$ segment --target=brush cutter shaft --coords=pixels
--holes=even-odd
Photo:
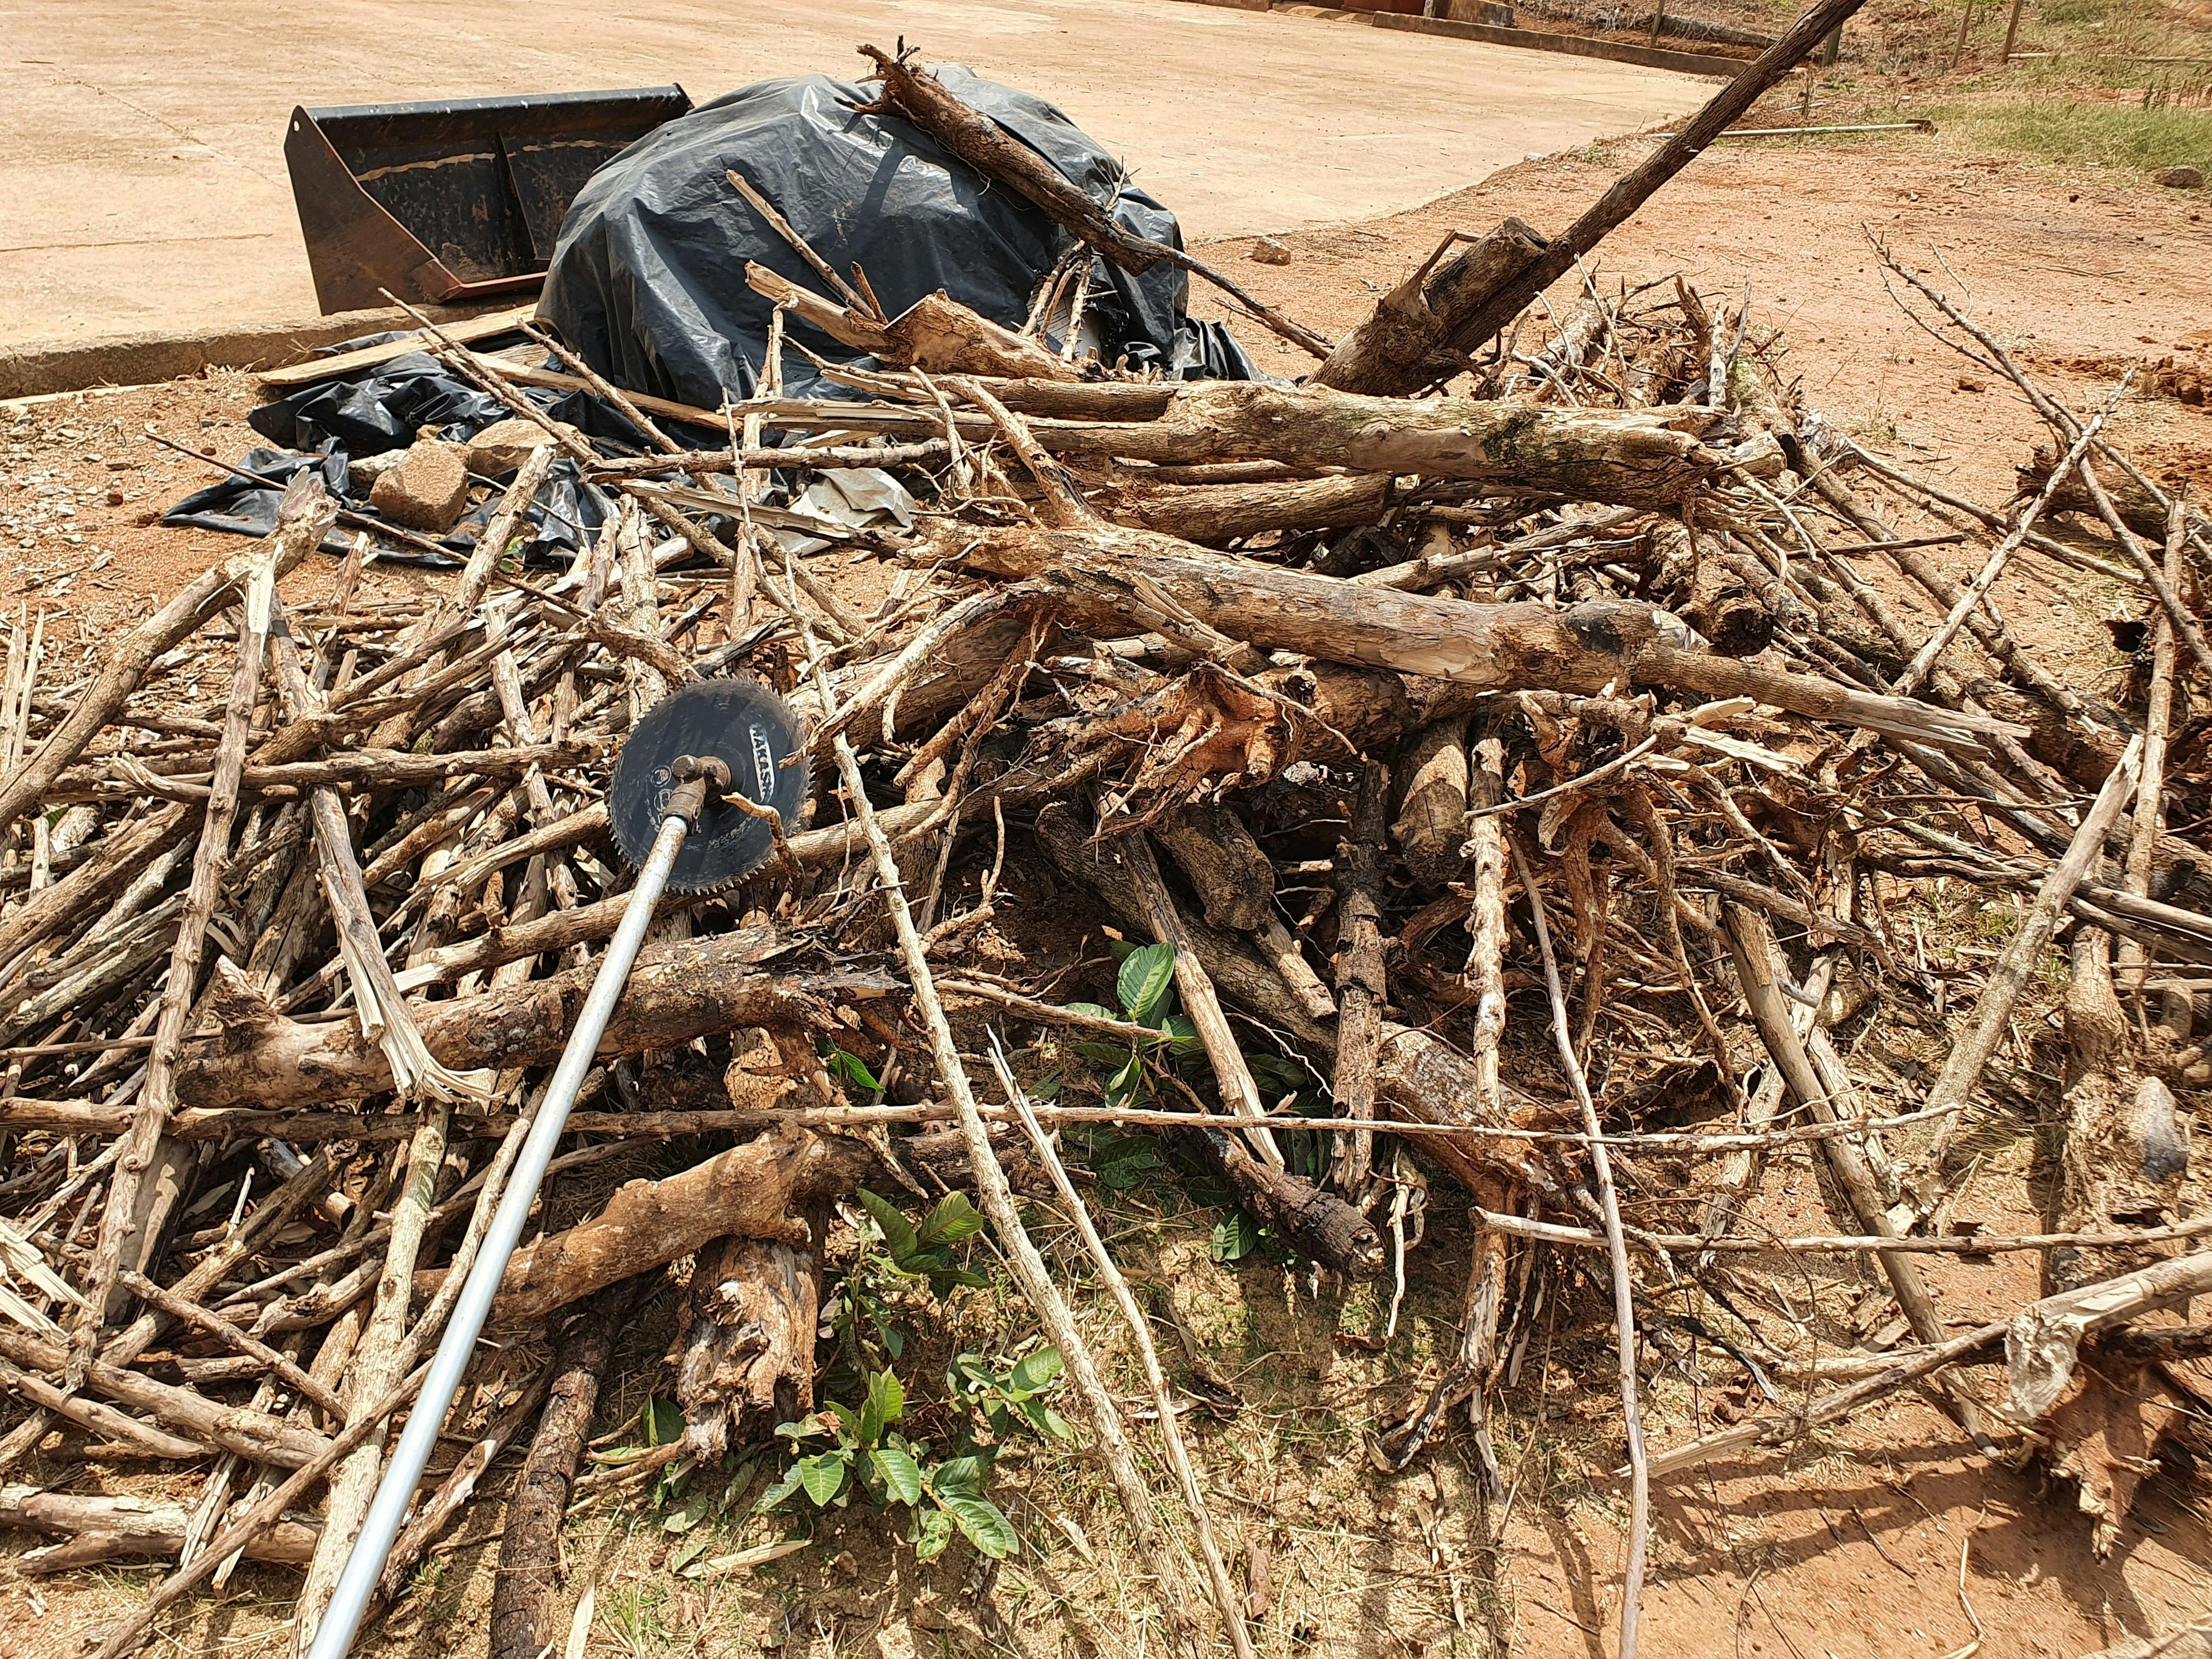
[[[307,1659],[345,1659],[422,1477],[603,1034],[616,1009],[672,869],[700,806],[704,786],[688,781],[677,791],[566,1047],[550,1082],[507,1188],[454,1307],[430,1367],[311,1644]]]

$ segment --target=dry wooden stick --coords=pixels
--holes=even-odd
[[[190,1389],[161,1382],[136,1371],[94,1358],[85,1365],[85,1379],[94,1390],[121,1405],[143,1412],[160,1425],[208,1446],[231,1450],[256,1462],[295,1467],[313,1458],[328,1443],[322,1435],[249,1407],[224,1406]],[[70,1352],[62,1344],[7,1326],[0,1326],[0,1357],[28,1370],[59,1374]]]
[[[890,109],[911,121],[985,177],[1005,185],[1038,207],[1073,235],[1122,269],[1139,274],[1164,261],[1200,276],[1225,293],[1255,319],[1319,358],[1329,355],[1330,343],[1250,295],[1234,282],[1176,247],[1134,235],[1116,224],[1096,202],[1039,154],[960,100],[928,70],[911,62],[904,49],[896,57],[865,44],[859,50],[877,64],[884,88],[876,104],[857,106],[868,113]]]
[[[1601,1138],[1590,1142],[1591,1168],[1603,1214],[1611,1262],[1620,1375],[1631,1476],[1631,1512],[1619,1644],[1621,1659],[1635,1659],[1649,1524],[1649,1474],[1638,1399],[1632,1280],[1608,1154]],[[1593,1137],[1601,1136],[1601,1122],[1577,1053],[1543,902],[1518,843],[1509,838],[1508,846],[1517,873],[1528,898],[1552,1008],[1553,1034],[1566,1078],[1581,1109],[1586,1132]]]
[[[404,1152],[401,1190],[394,1203],[374,1303],[348,1370],[346,1400],[356,1410],[379,1396],[403,1375],[406,1365],[402,1350],[408,1332],[415,1267],[422,1245],[446,1154],[449,1104],[434,1098]],[[329,1484],[324,1529],[294,1612],[295,1647],[304,1652],[350,1554],[376,1489],[382,1466],[383,1438],[374,1433],[338,1467]]]
[[[2133,380],[2133,368],[2124,374],[2102,410],[2087,423],[2058,466],[2053,469],[2041,493],[2027,507],[2018,521],[1990,551],[1981,569],[1966,583],[1957,603],[1895,682],[1892,695],[1910,696],[1923,684],[1936,661],[1996,581],[2064,479],[2078,466],[2106,418],[2115,410]]]
[[[1190,945],[1183,920],[1161,875],[1147,833],[1138,830],[1124,838],[1130,871],[1138,885],[1155,939],[1174,951],[1174,974],[1184,1011],[1190,1017],[1214,1070],[1223,1103],[1234,1115],[1262,1118],[1267,1109],[1211,979]],[[1262,1158],[1276,1170],[1285,1167],[1282,1153],[1271,1132],[1263,1128],[1251,1131],[1252,1144]]]
[[[1931,1212],[1944,1190],[1946,1158],[1963,1124],[1963,1110],[2009,1026],[2012,1012],[2027,981],[2041,962],[2063,910],[2077,888],[2102,862],[2106,839],[2135,796],[2144,739],[2134,738],[2088,811],[2064,854],[2050,871],[2001,956],[1992,966],[1968,1031],[1954,1042],[1923,1103],[1929,1109],[1952,1112],[1933,1139],[1926,1154],[1926,1185],[1918,1200],[1923,1214]]]
[[[311,792],[310,802],[321,882],[333,920],[362,1028],[380,1048],[390,1066],[393,1089],[405,1098],[419,1094],[434,1100],[485,1097],[487,1079],[449,1071],[431,1053],[393,977],[364,888],[345,806],[336,791],[325,786]],[[321,702],[306,679],[296,647],[280,618],[273,641],[280,682],[295,714],[313,714]]]
[[[1196,1531],[1211,1589],[1234,1652],[1242,1659],[1256,1659],[1241,1606],[1222,1556],[1205,1497],[1206,1478],[1196,1456],[1181,1434],[1177,1414],[1146,1321],[1060,1158],[1054,1142],[1036,1118],[1029,1098],[1009,1066],[995,1030],[990,1034],[993,1065],[1000,1085],[1078,1230],[1086,1250],[1114,1299],[1136,1345],[1152,1397],[1163,1443]]]
[[[46,790],[122,708],[155,662],[209,622],[273,552],[282,577],[304,560],[329,530],[328,505],[320,493],[319,477],[312,490],[305,484],[294,501],[295,527],[285,534],[281,514],[279,533],[211,567],[115,645],[92,685],[76,697],[64,719],[33,755],[0,783],[0,826],[10,823],[39,802]],[[312,538],[306,533],[307,517],[312,515],[319,529]]]
[[[118,1274],[118,1281],[150,1306],[214,1335],[234,1350],[267,1367],[273,1376],[326,1413],[334,1423],[344,1420],[343,1403],[335,1393],[313,1378],[295,1362],[210,1310],[170,1291],[135,1272],[125,1270]]]
[[[1335,976],[1339,1012],[1337,1054],[1331,1091],[1338,1109],[1352,1118],[1370,1119],[1375,1113],[1376,1051],[1380,1042],[1386,985],[1380,921],[1384,892],[1382,864],[1390,775],[1387,765],[1370,759],[1363,769],[1350,834],[1336,848],[1340,896]],[[1357,1133],[1336,1144],[1334,1171],[1336,1188],[1353,1203],[1364,1203],[1373,1168],[1373,1136]]]
[[[2131,837],[2124,869],[2124,884],[2129,892],[2148,897],[2155,847],[2160,831],[2162,793],[2173,699],[2177,641],[2171,619],[2160,613],[2154,643],[2153,672],[2146,708],[2142,775],[2135,804]],[[2165,574],[2169,585],[2180,587],[2185,523],[2185,491],[2178,492],[2170,508],[2165,555]],[[2131,979],[2135,988],[2141,992],[2146,954],[2136,940],[2124,937],[2118,942],[2123,962],[2138,966]]]
[[[156,1216],[140,1206],[143,1183],[175,1103],[175,1066],[198,993],[204,945],[228,860],[233,823],[250,725],[259,692],[261,661],[270,631],[276,580],[320,542],[331,522],[331,508],[318,473],[304,469],[285,491],[277,530],[224,580],[218,592],[241,580],[245,589],[240,647],[216,755],[208,806],[173,945],[144,1084],[111,1185],[87,1279],[90,1288],[73,1349],[72,1373],[81,1366],[106,1318],[126,1247],[135,1236],[140,1267],[150,1259]]]
[[[1097,1447],[1141,1545],[1153,1562],[1160,1598],[1172,1622],[1194,1639],[1203,1640],[1187,1559],[1160,1526],[1149,1489],[1134,1465],[1118,1412],[1069,1309],[1015,1209],[1012,1190],[998,1160],[937,992],[925,945],[913,922],[893,853],[870,802],[856,754],[841,732],[832,747],[851,808],[869,842],[870,852],[941,1082],[954,1103],[984,1211],[1004,1247],[1018,1282],[1066,1363],[1069,1376],[1091,1423]],[[835,716],[836,699],[818,650],[809,637],[810,668],[826,716]]]
[[[1840,1121],[1842,1114],[1799,1037],[1787,1003],[1774,979],[1774,939],[1765,917],[1745,906],[1729,903],[1725,914],[1728,945],[1747,1010],[1777,1068],[1800,1105],[1825,1123]],[[1837,1139],[1821,1143],[1852,1212],[1870,1234],[1885,1235],[1898,1232],[1863,1152],[1849,1139]],[[1877,1258],[1909,1324],[1923,1343],[1936,1344],[1944,1340],[1943,1322],[1916,1263],[1904,1255],[1884,1253]],[[1969,1390],[1959,1384],[1952,1391],[1956,1416],[1970,1435],[1981,1438],[1979,1405]]]

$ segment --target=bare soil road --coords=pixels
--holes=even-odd
[[[1164,0],[862,0],[833,9],[776,0],[731,8],[685,0],[647,8],[564,0],[453,0],[431,10],[383,0],[240,0],[215,7],[171,0],[0,0],[0,351],[123,335],[289,325],[317,314],[280,146],[291,107],[681,82],[700,102],[763,77],[815,72],[858,75],[857,42],[908,40],[933,58],[960,59],[1048,98],[1132,164],[1196,237],[1231,236],[1366,218],[1412,207],[1519,161],[1673,118],[1710,96],[1711,83],[1667,72]]]

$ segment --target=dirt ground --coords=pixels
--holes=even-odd
[[[1388,1290],[1344,1294],[1254,1256],[1224,1265],[1206,1248],[1219,1214],[1158,1179],[1097,1200],[1104,1229],[1174,1300],[1200,1351],[1240,1403],[1191,1418],[1237,1559],[1265,1540],[1273,1604],[1255,1633],[1264,1654],[1601,1656],[1613,1651],[1625,1498],[1603,1276],[1596,1261],[1561,1262],[1491,1424],[1507,1497],[1485,1500],[1474,1437],[1458,1425],[1401,1476],[1372,1472],[1360,1435],[1416,1398],[1453,1335],[1468,1234],[1443,1196],[1407,1265],[1408,1296],[1395,1338],[1382,1341]],[[2001,503],[2039,428],[2021,402],[1911,325],[1883,291],[1861,224],[1938,273],[2077,405],[2100,398],[2127,364],[2203,358],[2212,346],[2212,234],[2205,195],[1967,152],[1938,137],[1714,151],[1607,246],[1593,277],[1607,286],[1681,274],[1733,304],[1750,281],[1753,322],[1781,326],[1808,402],[1869,445],[1984,503]],[[1815,1442],[1722,1465],[1659,1495],[1644,1650],[1683,1659],[2081,1655],[2212,1612],[2212,1534],[2203,1474],[2169,1454],[2109,1553],[2100,1556],[2069,1486],[2036,1468],[1990,1468],[1924,1397],[1908,1395]],[[818,1521],[808,1549],[760,1567],[693,1570],[790,1531],[787,1519],[713,1518],[714,1547],[688,1564],[667,1514],[635,1499],[592,1509],[574,1525],[571,1589],[597,1583],[591,1655],[1134,1655],[1161,1635],[1126,1629],[1121,1524],[1096,1477],[1042,1453],[1001,1468],[1024,1553],[988,1573],[958,1552],[922,1571],[857,1509]],[[88,650],[235,542],[149,526],[153,510],[210,474],[144,441],[146,424],[228,459],[248,447],[249,381],[227,378],[43,404],[0,420],[0,544],[18,548],[0,599]],[[1554,230],[1640,152],[1628,141],[1518,166],[1433,205],[1372,223],[1291,234],[1291,264],[1234,264],[1253,289],[1327,332],[1340,332],[1451,228],[1480,229],[1509,213]],[[497,1516],[483,1507],[362,1650],[394,1658],[478,1653]],[[2100,624],[2133,605],[2111,585],[2022,560],[1998,591],[2020,630],[2075,683],[2107,684],[2123,666]],[[0,1659],[69,1655],[153,1581],[137,1568],[39,1581],[4,1565],[23,1544],[0,1540]],[[1960,1213],[2001,1232],[2039,1226],[2046,1159],[2030,1119],[1998,1113],[1981,1130],[1983,1156]],[[252,1568],[172,1632],[179,1652],[276,1655],[292,1577]],[[1738,1365],[1694,1341],[1650,1380],[1652,1442],[1663,1449],[1742,1411]],[[2212,489],[2212,413],[2162,394],[2131,399],[2117,429],[2149,470]],[[1929,1259],[1930,1285],[1960,1326],[2001,1316],[2037,1293],[2033,1256]],[[1847,1340],[1869,1283],[1860,1268],[1752,1258],[1744,1279],[1771,1279]],[[1051,932],[1052,876],[1018,854],[1007,865],[1003,949],[1047,964],[1071,949]],[[982,1291],[931,1310],[921,1376],[1020,1323],[1020,1310]],[[1809,1161],[1784,1158],[1748,1226],[1779,1233],[1831,1231],[1835,1213]],[[671,1320],[665,1296],[625,1338],[625,1384],[599,1425],[612,1433],[651,1389]],[[1936,966],[1972,955],[1991,919],[1965,899],[1924,917]],[[2023,1066],[2056,1071],[2046,1009],[2023,1009]],[[1070,1281],[1089,1280],[1068,1231],[1040,1208],[1040,1236]],[[1888,1056],[1902,1097],[1935,1039],[1905,1031]],[[1238,330],[1267,369],[1293,374],[1303,362],[1249,324]],[[1091,1331],[1118,1365],[1129,1357],[1095,1312]],[[411,588],[441,578],[388,570],[378,580]],[[328,579],[312,565],[291,579],[306,593]],[[105,1465],[85,1471],[96,1484],[134,1479]],[[1948,547],[1938,561],[1955,571],[1976,556]],[[1660,1193],[1640,1214],[1674,1215]]]

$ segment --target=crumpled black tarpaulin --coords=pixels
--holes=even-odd
[[[820,254],[842,270],[858,264],[891,315],[937,290],[1010,327],[1024,324],[1038,287],[1076,242],[1038,208],[981,178],[902,118],[860,114],[864,88],[821,76],[758,83],[696,109],[650,133],[595,173],[569,208],[538,312],[580,354],[618,385],[709,409],[755,391],[772,307],[744,283],[744,264],[755,260],[819,293],[821,281],[727,182],[728,169],[742,171]],[[251,426],[271,444],[239,464],[274,487],[227,478],[178,502],[163,522],[261,536],[274,530],[282,484],[303,465],[320,465],[333,494],[363,513],[368,501],[347,495],[348,463],[411,444],[423,429],[462,442],[510,411],[424,353],[412,352],[358,377],[314,384],[251,413]],[[1137,276],[1092,258],[1085,334],[1103,343],[1102,356],[1182,378],[1253,379],[1257,371],[1224,326],[1188,318],[1186,275],[1164,263]],[[1134,234],[1180,247],[1175,216],[1128,180],[1122,166],[1046,101],[947,64],[934,70],[956,94],[1036,150]],[[588,543],[614,509],[565,455],[556,459],[530,512],[534,556],[564,559]],[[651,446],[612,405],[587,392],[517,387],[520,393],[611,454],[641,453]],[[824,380],[794,351],[784,362],[787,387],[796,395],[859,396]],[[792,337],[830,361],[869,364],[871,360],[800,324]],[[495,495],[439,543],[461,555],[497,505]],[[673,422],[665,428],[678,442],[719,449],[722,434]],[[489,352],[521,337],[478,342]],[[398,337],[384,334],[332,351]]]
[[[758,82],[659,126],[595,173],[571,204],[551,263],[539,312],[577,353],[619,385],[708,409],[753,392],[763,363],[772,305],[744,283],[744,264],[755,260],[815,293],[823,282],[728,183],[729,170],[741,173],[834,269],[848,275],[855,263],[890,316],[936,290],[1011,328],[1024,325],[1037,286],[1075,240],[1037,207],[979,175],[902,118],[858,112],[871,94],[856,84],[819,76]],[[1104,334],[1103,360],[1156,366],[1173,378],[1251,379],[1253,365],[1225,329],[1186,317],[1187,275],[1163,262],[1138,277],[1094,258],[1088,313]],[[1136,235],[1180,247],[1182,233],[1172,213],[1129,180],[1121,164],[1048,102],[949,64],[931,69],[953,93],[1037,152]],[[794,352],[783,366],[793,394],[853,395],[823,384]],[[832,362],[855,362],[852,349],[796,323],[791,337]]]
[[[322,382],[252,411],[248,424],[282,450],[258,449],[235,465],[277,485],[269,489],[232,477],[197,492],[167,510],[163,523],[264,536],[274,531],[282,483],[319,455],[331,493],[358,511],[368,511],[367,501],[347,493],[347,462],[409,446],[424,428],[460,442],[510,413],[499,401],[450,373],[426,354],[410,352],[354,380]],[[574,462],[563,454],[556,460],[527,516],[536,532],[531,551],[534,556],[565,559],[595,534],[612,510],[603,493],[580,480]],[[552,416],[622,452],[643,452],[647,444],[618,410],[589,393],[526,388],[520,393]],[[495,496],[473,509],[440,544],[464,554],[499,503]],[[415,555],[416,562],[434,562],[426,555]]]

